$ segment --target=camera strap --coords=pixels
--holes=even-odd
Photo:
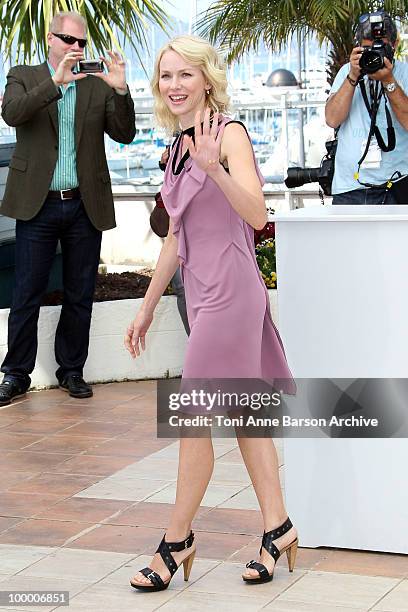
[[[371,105],[369,104],[364,79],[361,79],[359,83],[361,89],[362,97],[371,120],[370,132],[373,127],[373,132],[370,136],[370,141],[374,133],[380,149],[384,152],[389,152],[395,149],[396,143],[395,130],[392,123],[391,113],[388,107],[388,102],[382,85],[379,93],[380,82],[376,81],[375,88],[371,79],[369,84],[370,88]],[[387,121],[387,146],[376,123],[376,119],[380,103],[382,97],[384,97],[386,121]],[[370,142],[368,139],[368,145],[365,154],[366,156]],[[358,163],[362,163],[363,159]]]
[[[369,149],[372,138],[375,135],[378,145],[382,151],[387,152],[394,150],[396,145],[395,130],[392,124],[392,120],[387,101],[382,84],[380,90],[380,83],[376,80],[375,87],[370,79],[370,89],[371,105],[369,104],[364,79],[361,79],[359,82],[364,102],[371,120],[369,132],[365,149],[362,156],[358,162],[358,168],[355,177],[358,183],[366,187],[380,187],[389,188],[390,181],[380,185],[374,185],[369,183],[365,183],[359,180],[360,169]],[[388,143],[386,146],[378,127],[376,124],[376,120],[380,102],[382,97],[384,97],[385,105],[385,110],[387,125],[387,137]]]

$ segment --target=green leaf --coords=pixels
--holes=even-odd
[[[47,53],[47,42],[46,38],[52,16],[59,11],[76,11],[84,16],[88,24],[91,56],[97,56],[114,47],[123,52],[124,43],[130,44],[140,59],[140,48],[146,45],[146,31],[151,23],[157,25],[168,35],[170,25],[169,18],[158,2],[151,0],[0,0],[0,33],[6,56],[16,61],[22,60],[26,62],[32,59],[35,54],[46,57]],[[12,53],[15,48],[15,54],[12,58]]]
[[[354,44],[353,30],[360,14],[380,9],[380,5],[395,18],[408,19],[408,0],[385,0],[384,2],[352,0],[217,0],[205,12],[201,13],[197,26],[198,32],[225,51],[227,62],[232,62],[251,50],[256,51],[261,41],[268,48],[278,53],[294,34],[305,36],[313,33],[320,44],[331,43],[332,49],[329,54],[327,65],[328,78],[331,83],[340,67],[347,62]]]

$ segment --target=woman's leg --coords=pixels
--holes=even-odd
[[[269,438],[252,438],[240,437],[237,431],[237,438],[242,456],[254,487],[263,517],[265,532],[269,531],[278,527],[286,521],[287,515],[280,486],[278,457],[273,441]],[[294,540],[298,534],[293,526],[286,534],[273,542],[279,550]],[[270,574],[272,573],[275,561],[263,547],[260,560],[267,568]],[[252,569],[246,569],[245,576],[259,577],[258,571]]]
[[[180,438],[179,462],[176,497],[175,504],[165,538],[167,542],[176,542],[184,540],[189,534],[192,521],[199,507],[211,477],[214,465],[214,456],[211,437],[197,438]],[[155,554],[149,567],[158,573],[165,582],[169,579],[170,574],[159,554]],[[178,565],[195,549],[195,543],[191,547],[181,552],[172,552],[173,557]],[[142,584],[151,584],[150,580],[138,572],[132,581]]]

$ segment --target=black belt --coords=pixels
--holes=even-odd
[[[73,189],[68,189],[53,191],[49,191],[48,194],[48,198],[58,199],[63,200],[77,199],[81,199],[81,196],[79,188],[71,188]]]

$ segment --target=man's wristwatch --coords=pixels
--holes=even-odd
[[[388,83],[384,86],[387,93],[392,93],[396,90],[398,85],[397,84],[394,80],[393,82],[389,83]]]

